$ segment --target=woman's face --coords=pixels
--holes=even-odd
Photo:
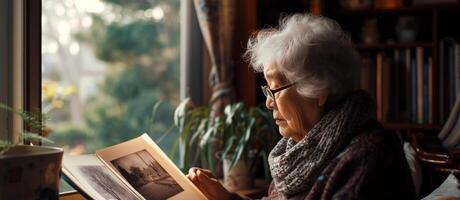
[[[321,96],[317,98],[309,98],[301,96],[296,90],[296,85],[280,91],[274,94],[275,98],[274,99],[268,98],[266,100],[266,107],[272,110],[275,123],[278,125],[280,134],[284,137],[292,138],[293,140],[297,142],[301,140],[321,118],[323,111],[323,107],[327,97],[327,95]],[[272,90],[285,86],[291,83],[284,78],[281,74],[274,70],[263,71],[269,88]]]

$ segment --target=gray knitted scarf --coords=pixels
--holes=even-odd
[[[371,118],[373,111],[374,105],[370,96],[363,91],[358,91],[349,95],[340,105],[333,108],[321,118],[319,122],[308,132],[304,138],[297,143],[289,138],[282,138],[270,153],[268,161],[276,189],[285,196],[289,197],[302,192],[308,192],[326,165],[341,152],[367,120]]]

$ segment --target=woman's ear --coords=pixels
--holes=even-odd
[[[318,98],[318,106],[323,107],[325,104],[327,100],[328,96],[328,94],[322,94],[324,95],[320,95]]]

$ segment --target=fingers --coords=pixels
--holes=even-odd
[[[195,167],[191,167],[193,168],[190,168],[187,176],[190,180],[195,181],[197,177],[197,172],[201,170],[202,169]]]
[[[210,177],[209,178],[208,174],[213,175],[210,173],[206,172],[202,170],[200,170],[196,172],[198,181],[200,184],[200,189],[205,195],[209,199],[229,199],[231,195],[231,193],[226,189],[223,186],[216,178]]]
[[[215,183],[221,184],[217,182],[219,181],[213,177],[209,177],[207,172],[205,172],[201,170],[199,170],[198,172],[197,170],[196,176],[199,181],[203,183],[202,184],[206,185],[210,185],[217,184]],[[212,175],[211,173],[210,175]]]
[[[190,180],[195,181],[193,180],[197,179],[197,176],[201,175],[205,175],[207,176],[202,178],[211,178],[215,179],[215,178],[211,171],[207,169],[204,169],[196,167],[191,167],[193,168],[190,168],[187,176]]]
[[[210,178],[215,178],[215,177],[209,169],[199,169],[201,172]]]
[[[187,176],[200,191],[209,199],[227,199],[231,195],[230,194],[220,183],[213,175],[211,171],[207,169],[197,168],[198,167],[193,167],[189,169],[189,172]]]
[[[196,172],[195,174],[196,168],[193,167],[189,169],[187,176],[190,180],[194,181],[194,180],[196,176]]]
[[[220,184],[214,177],[211,172],[211,171],[208,170],[195,167],[193,167],[189,169],[189,172],[187,176],[200,190],[205,191],[207,190],[207,187],[212,186],[213,186],[217,183]]]
[[[187,177],[196,185],[212,185],[218,183],[218,180],[213,176],[211,171],[206,169],[196,168],[198,167],[193,167],[189,169],[189,174],[188,172]]]
[[[191,169],[190,167],[188,174],[186,175],[198,189],[204,193],[205,193],[206,189],[205,187],[200,181],[197,177],[197,173],[199,170],[199,168],[193,167]]]

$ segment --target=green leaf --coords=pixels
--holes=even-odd
[[[149,121],[150,126],[149,128],[149,132],[152,132],[153,131],[153,127],[155,123],[155,118],[157,114],[159,106],[164,102],[162,101],[157,101],[154,105],[152,109],[152,110]]]
[[[208,163],[208,157],[206,151],[206,149],[202,148],[198,148],[201,149],[200,152],[200,158],[202,167],[206,168],[210,168],[209,164]]]
[[[197,129],[191,138],[189,143],[189,147],[190,147],[196,143],[200,138],[202,138],[208,128],[208,123],[209,123],[208,119],[202,119]]]
[[[213,134],[216,128],[214,127],[210,127],[206,132],[200,141],[199,146],[199,147],[203,148],[204,147],[208,144],[213,142],[214,141]]]
[[[174,128],[174,125],[172,125],[164,132],[166,133],[163,133],[158,139],[157,138],[155,142],[158,144],[162,142],[164,138],[165,138],[171,133]]]
[[[261,107],[245,107],[243,102],[226,105],[224,109],[224,115],[214,118],[210,118],[210,109],[207,107],[198,107],[188,111],[181,119],[185,122],[181,124],[177,123],[182,129],[180,130],[181,140],[186,141],[186,147],[183,143],[177,145],[184,149],[180,156],[183,157],[184,164],[195,164],[199,159],[202,167],[209,168],[214,171],[216,159],[215,154],[217,150],[223,153],[221,159],[228,157],[231,153],[230,162],[230,168],[234,167],[238,161],[248,156],[248,151],[253,148],[256,141],[258,145],[263,144],[257,152],[266,152],[271,149],[272,141],[278,135],[270,111]],[[181,106],[178,106],[177,113]]]
[[[23,111],[12,108],[4,104],[0,103],[0,108],[1,108],[10,112],[20,115],[23,119],[27,117],[26,113],[23,112]]]
[[[215,170],[215,161],[214,163],[215,157],[214,158],[215,153],[214,146],[216,144],[211,143],[207,145],[207,154],[208,162],[210,170],[214,172]]]
[[[180,140],[175,140],[175,141],[172,147],[171,148],[171,149],[168,156],[172,159],[170,160],[174,160],[176,154],[176,150],[177,151]],[[179,168],[181,168],[184,166],[179,166]]]
[[[28,125],[32,130],[43,131],[46,129],[45,122],[43,121],[46,117],[40,112],[30,112],[24,111],[17,109],[12,108],[4,104],[0,104],[0,108],[13,113],[19,115],[23,121],[25,125]],[[54,142],[46,138],[35,133],[27,132],[22,132],[20,137],[22,138],[20,139],[33,140],[44,142],[52,143]]]
[[[229,141],[225,143],[227,143],[224,149],[224,151],[222,155],[222,160],[226,158],[227,158],[228,154],[231,153],[232,149],[234,145],[235,140],[236,142],[236,138],[235,136],[231,136],[228,140]]]
[[[242,155],[245,149],[247,149],[247,144],[253,131],[252,132],[252,128],[255,122],[255,119],[251,119],[251,120],[248,127],[247,128],[244,137],[241,138],[239,143],[236,149],[235,154],[230,165],[230,168],[231,170],[238,161]]]
[[[174,124],[179,127],[182,127],[184,122],[187,110],[186,109],[187,104],[189,104],[190,98],[186,98],[178,105],[174,113]]]
[[[35,133],[28,132],[24,132],[22,133],[23,139],[30,140],[34,140],[42,142],[54,143],[54,142],[45,137],[38,135]]]

